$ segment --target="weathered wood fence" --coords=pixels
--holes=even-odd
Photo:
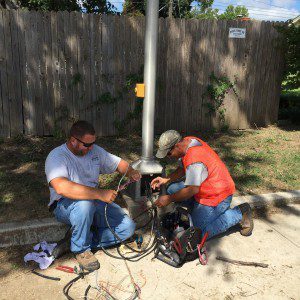
[[[96,128],[98,136],[112,135],[118,133],[114,121],[128,120],[129,129],[136,123],[127,117],[140,100],[134,97],[133,87],[125,88],[135,76],[129,74],[138,74],[143,66],[145,21],[142,17],[137,18],[62,12],[50,13],[0,10],[0,136],[10,136],[20,133],[39,135],[53,135],[59,129],[66,130],[74,119],[85,119],[91,121]],[[156,133],[172,128],[187,132],[218,126],[218,118],[208,113],[202,96],[209,82],[209,75],[213,72],[218,75],[224,74],[232,80],[237,74],[237,89],[241,102],[232,94],[226,97],[226,120],[231,128],[248,128],[254,125],[261,126],[277,121],[280,85],[283,63],[282,52],[278,46],[278,34],[272,23],[255,21],[228,21],[165,19],[160,19],[159,24],[157,88],[156,103]],[[246,39],[233,39],[228,37],[229,27],[246,28]]]

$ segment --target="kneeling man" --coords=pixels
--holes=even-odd
[[[159,141],[159,147],[156,157],[163,158],[167,156],[178,159],[180,166],[167,178],[157,177],[151,183],[152,188],[158,188],[163,184],[169,184],[167,191],[168,195],[160,196],[155,203],[158,207],[163,207],[168,205],[173,202],[188,208],[192,218],[193,225],[200,228],[203,233],[208,232],[210,238],[226,231],[231,227],[238,224],[240,225],[240,233],[245,236],[251,235],[253,228],[253,223],[250,205],[245,203],[231,209],[230,206],[232,200],[232,196],[235,191],[235,185],[225,165],[213,149],[206,143],[197,137],[191,136],[183,138],[176,130],[168,130],[161,135]],[[185,176],[185,181],[179,180]]]

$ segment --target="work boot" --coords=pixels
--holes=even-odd
[[[240,223],[241,229],[240,231],[241,235],[246,236],[250,236],[252,233],[254,225],[252,215],[252,211],[250,206],[248,203],[244,203],[240,205],[238,205],[238,206],[241,211],[242,215],[242,219]]]
[[[77,254],[75,255],[76,259],[81,267],[86,270],[90,272],[94,271],[100,268],[100,264],[96,257],[94,256],[92,252],[88,250],[82,253]]]

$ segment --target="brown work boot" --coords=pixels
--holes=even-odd
[[[96,270],[100,268],[100,264],[98,260],[96,258],[91,251],[86,251],[82,253],[80,253],[75,255],[76,259],[81,267],[86,270],[91,272]]]
[[[250,206],[248,203],[244,203],[240,205],[238,205],[238,206],[241,211],[242,215],[242,220],[240,223],[241,227],[240,234],[244,236],[250,236],[252,233],[254,226],[252,215],[252,211]]]

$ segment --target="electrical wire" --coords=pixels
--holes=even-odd
[[[260,8],[256,6],[244,5],[240,5],[245,7],[251,11],[257,11],[262,12],[261,15],[263,15],[267,14],[268,12],[268,15],[273,16],[271,15],[278,17],[291,17],[291,14],[286,13],[288,12],[279,13],[281,12],[275,13],[277,12],[271,12],[267,9]],[[216,4],[212,7],[215,8],[219,8],[223,10],[223,8],[227,8],[229,6],[227,5],[220,4]],[[255,12],[253,13],[250,14],[260,14]],[[225,13],[225,10],[224,11]],[[265,14],[264,13],[265,11]]]
[[[105,207],[105,212],[104,214],[106,223],[108,227],[114,236],[120,243],[120,244],[129,249],[133,252],[138,253],[129,257],[122,255],[118,250],[120,257],[121,255],[122,259],[130,260],[141,257],[144,257],[144,254],[148,253],[152,248],[155,242],[155,237],[153,240],[152,244],[149,246],[152,236],[151,236],[145,249],[141,250],[137,250],[131,247],[125,243],[124,242],[111,227],[108,220],[107,215],[107,204]],[[152,229],[151,231],[153,231],[154,221],[156,217],[155,209],[151,210],[154,212],[153,218]],[[101,247],[103,251],[104,248],[105,247]],[[105,251],[106,255],[107,254],[106,252],[108,251]],[[109,256],[113,256],[112,254]],[[117,257],[115,256],[114,256],[115,258]]]
[[[213,7],[216,6],[221,6],[228,7],[229,5],[236,6],[243,6],[247,8],[249,7],[254,8],[261,9],[265,9],[263,8],[265,7],[259,8],[261,7],[249,5],[244,3],[240,4],[236,3],[222,3],[214,2]],[[263,2],[256,0],[252,0],[259,3],[265,4],[266,6],[265,8],[272,7],[280,8],[285,10],[289,10],[287,8],[281,7],[274,5],[269,4],[265,2]]]
[[[266,5],[269,6],[279,8],[286,9],[288,8],[286,8],[272,4],[269,4],[265,2],[257,0],[252,0],[255,2],[261,3]]]
[[[121,178],[118,183],[117,190],[116,190],[118,194],[120,186],[120,185],[125,176],[126,176],[130,166],[130,165],[129,163],[125,172]]]
[[[78,280],[82,278],[86,275],[90,274],[90,272],[83,272],[81,273],[77,276],[71,280],[64,286],[63,291],[63,292],[65,296],[68,300],[74,300],[70,295],[69,297],[69,293],[70,289],[74,283],[78,281]],[[86,296],[88,295],[85,292]]]

